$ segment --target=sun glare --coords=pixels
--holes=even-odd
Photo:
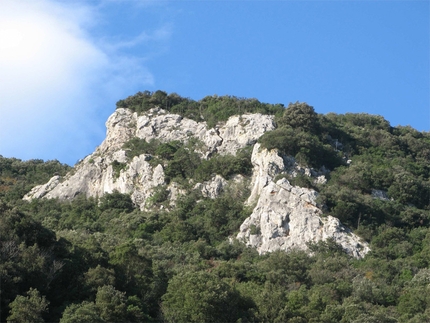
[[[0,49],[5,50],[12,50],[15,48],[19,47],[23,39],[23,33],[18,30],[14,28],[6,28],[1,30],[0,31]]]
[[[10,26],[0,25],[0,57],[8,61],[31,61],[35,56],[39,55],[41,48],[43,45],[45,37],[43,30],[36,25],[30,23],[23,22]]]

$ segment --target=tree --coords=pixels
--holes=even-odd
[[[127,212],[131,212],[134,208],[134,207],[133,203],[129,194],[122,194],[116,190],[111,193],[107,193],[103,195],[100,199],[100,206],[99,206],[102,211],[109,209],[115,209]]]
[[[125,292],[121,292],[117,290],[111,285],[107,285],[99,288],[96,297],[96,305],[100,312],[100,317],[106,322],[121,322],[125,321],[127,311]]]
[[[115,273],[113,269],[108,269],[103,267],[99,265],[96,265],[98,266],[94,268],[90,268],[85,274],[85,281],[86,283],[92,291],[96,291],[99,287],[101,287],[105,285],[113,285],[115,282]]]
[[[37,289],[29,288],[31,289],[27,292],[27,296],[18,295],[13,302],[10,303],[11,313],[7,320],[8,322],[25,323],[43,323],[42,313],[48,310],[49,301],[46,300],[45,296],[41,296]]]
[[[101,323],[105,322],[100,316],[99,310],[96,305],[92,302],[87,302],[85,301],[80,304],[72,304],[65,309],[61,318],[60,323],[85,323],[89,322],[96,323]]]
[[[72,304],[66,308],[60,321],[60,323],[102,323],[125,322],[137,322],[148,321],[149,317],[143,314],[138,306],[136,306],[136,298],[132,297],[127,299],[124,292],[118,291],[111,285],[106,285],[99,288],[97,293],[95,302],[91,302],[85,301],[80,304]]]
[[[232,287],[215,275],[207,272],[186,272],[174,276],[169,282],[167,292],[162,298],[162,311],[164,318],[167,322],[181,322],[185,323],[194,322],[235,322],[240,318],[245,319],[248,315],[247,311],[252,305],[240,296]]]
[[[305,103],[297,102],[293,104],[290,103],[279,122],[281,126],[286,125],[291,126],[292,128],[310,132],[312,133],[316,133],[318,122],[318,116],[313,107]]]

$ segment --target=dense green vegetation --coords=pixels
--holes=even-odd
[[[64,175],[72,169],[68,165],[62,164],[57,161],[51,161],[45,162],[42,160],[36,159],[25,162],[15,158],[3,158],[0,154],[0,197],[2,201],[14,201],[20,199],[36,184],[46,183],[53,175]]]
[[[161,162],[170,181],[180,182],[188,192],[171,208],[165,186],[159,186],[148,202],[153,210],[144,212],[135,208],[129,196],[115,192],[97,199],[80,196],[69,202],[42,199],[24,203],[21,197],[35,185],[47,182],[54,174],[62,175],[71,168],[57,162],[23,161],[0,157],[0,223],[1,321],[22,322],[312,322],[324,323],[335,322],[430,322],[430,214],[429,199],[430,135],[407,127],[392,127],[382,117],[364,114],[318,115],[308,104],[292,103],[280,113],[277,106],[231,97],[209,97],[197,102],[158,91],[140,93],[118,103],[119,107],[132,108],[139,113],[157,105],[198,119],[202,114],[205,120],[225,120],[229,114],[248,111],[277,114],[278,128],[259,139],[262,145],[295,157],[301,163],[317,168],[324,166],[331,170],[327,184],[318,185],[302,174],[293,180],[295,185],[309,186],[318,190],[326,213],[337,216],[371,244],[372,252],[360,261],[349,256],[331,240],[310,245],[312,256],[302,251],[278,252],[262,255],[240,243],[228,241],[251,211],[243,203],[250,193],[240,185],[232,186],[217,199],[206,198],[186,185],[190,177],[195,182],[209,180],[215,173],[227,178],[234,174],[251,175],[250,150],[246,149],[233,156],[216,156],[203,161],[192,147],[200,143],[161,142],[134,139],[124,145],[129,159],[144,153],[157,163]],[[372,190],[386,191],[387,199],[372,198]],[[215,106],[223,107],[215,117],[210,116]],[[117,173],[125,165],[115,165]]]
[[[279,115],[283,114],[284,106],[281,104],[272,104],[262,103],[255,99],[240,98],[232,96],[208,96],[198,101],[182,97],[175,93],[168,94],[159,90],[154,92],[146,91],[138,93],[123,100],[117,101],[117,108],[127,108],[140,114],[156,107],[162,108],[172,113],[175,113],[199,122],[206,121],[209,127],[215,126],[218,122],[227,120],[230,116],[247,113],[255,113]]]
[[[429,225],[430,184],[429,180],[430,170],[430,134],[418,132],[410,127],[391,127],[387,121],[380,116],[364,114],[352,114],[338,115],[334,114],[320,115],[316,114],[313,108],[304,103],[295,103],[288,106],[282,117],[278,119],[278,128],[262,136],[259,141],[265,147],[269,149],[277,148],[283,153],[294,156],[302,164],[318,168],[324,165],[333,171],[327,184],[318,188],[299,177],[294,179],[295,183],[300,178],[302,186],[311,186],[320,191],[320,202],[326,206],[326,213],[338,217],[342,222],[355,229],[369,241],[382,224],[410,228]],[[372,190],[381,190],[387,193],[388,200],[375,199],[371,196]]]

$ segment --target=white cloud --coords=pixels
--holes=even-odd
[[[92,7],[82,4],[66,4],[49,0],[2,0],[0,15],[0,155],[25,159],[35,158],[52,159],[57,158],[64,162],[73,163],[80,157],[92,151],[100,142],[104,134],[104,119],[113,111],[115,99],[119,99],[125,88],[134,85],[146,86],[153,83],[153,76],[144,66],[144,58],[122,55],[112,46],[103,46],[88,34],[88,27],[97,22],[99,17],[96,7]],[[138,38],[129,42],[128,46],[133,46],[149,37],[147,33],[143,32]],[[111,106],[100,108],[106,98],[111,100]],[[95,137],[101,139],[94,145]]]

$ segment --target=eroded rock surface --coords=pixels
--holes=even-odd
[[[88,196],[99,197],[106,193],[111,193],[115,190],[121,193],[131,194],[133,202],[144,209],[146,199],[150,197],[154,187],[165,184],[163,165],[152,166],[149,162],[150,156],[143,154],[128,160],[122,146],[133,137],[144,139],[149,142],[152,138],[164,142],[178,140],[185,143],[191,138],[196,138],[205,144],[200,152],[203,158],[207,158],[212,154],[217,152],[221,154],[235,154],[237,150],[252,144],[265,132],[275,128],[273,116],[258,114],[252,114],[231,117],[228,121],[208,130],[206,122],[199,123],[175,114],[170,114],[159,108],[153,108],[141,116],[126,109],[117,109],[106,121],[107,133],[106,138],[93,154],[88,156],[74,167],[74,171],[61,180],[57,175],[46,184],[36,187],[24,197],[25,201],[40,197],[49,198],[71,199],[82,193]],[[202,184],[203,194],[214,197],[215,192],[221,190],[220,186],[224,185],[217,176],[213,185]],[[113,166],[114,161],[123,165],[122,169],[116,171]],[[176,192],[171,196],[176,195],[177,189],[172,189]]]
[[[202,158],[209,158],[215,154],[236,154],[238,150],[247,146],[254,146],[251,159],[253,166],[253,174],[250,180],[246,180],[240,175],[226,179],[217,174],[209,181],[201,183],[193,183],[195,189],[199,190],[204,197],[216,198],[232,183],[236,185],[248,185],[251,193],[246,203],[254,207],[252,214],[241,226],[237,238],[262,253],[278,250],[289,250],[293,248],[306,249],[307,243],[332,238],[354,257],[363,257],[369,250],[368,245],[342,225],[339,220],[331,216],[323,217],[322,212],[316,203],[317,192],[310,189],[294,186],[285,178],[274,181],[279,174],[291,177],[301,174],[311,177],[315,183],[325,184],[327,169],[315,170],[301,167],[292,156],[280,156],[276,150],[262,149],[256,140],[265,133],[275,128],[273,116],[254,114],[235,116],[209,130],[205,122],[199,123],[155,107],[141,116],[126,109],[117,109],[106,122],[107,132],[106,138],[93,154],[86,157],[65,177],[54,176],[48,183],[35,187],[23,199],[44,198],[72,199],[79,194],[96,197],[115,191],[130,194],[132,201],[143,210],[148,206],[147,200],[154,194],[154,188],[164,184],[169,193],[170,206],[174,206],[176,199],[187,192],[177,183],[171,182],[167,186],[163,165],[150,162],[151,156],[144,153],[129,160],[123,147],[126,142],[135,137],[148,140],[156,139],[162,142],[177,140],[185,143],[194,137],[201,143],[197,149]]]
[[[318,193],[314,190],[291,185],[287,179],[283,178],[275,182],[276,176],[280,174],[295,176],[300,173],[313,178],[315,183],[325,183],[325,177],[326,169],[316,170],[301,167],[292,157],[280,156],[276,150],[262,149],[258,143],[254,147],[251,160],[253,165],[252,187],[250,196],[247,201],[248,205],[256,205],[251,216],[247,218],[241,226],[237,238],[248,245],[256,248],[261,253],[271,252],[276,250],[307,249],[307,243],[333,238],[339,244],[350,254],[360,259],[370,250],[367,244],[340,223],[338,219],[331,216],[323,217],[321,209],[317,205],[316,200]]]
[[[276,182],[270,181],[261,191],[257,204],[252,213],[241,226],[237,239],[244,242],[249,246],[257,248],[259,253],[271,252],[276,250],[307,249],[307,243],[333,238],[338,243],[349,253],[355,257],[361,258],[370,250],[365,242],[355,235],[347,228],[342,225],[338,219],[330,216],[322,218],[322,212],[316,205],[317,191],[293,186],[284,178]]]

